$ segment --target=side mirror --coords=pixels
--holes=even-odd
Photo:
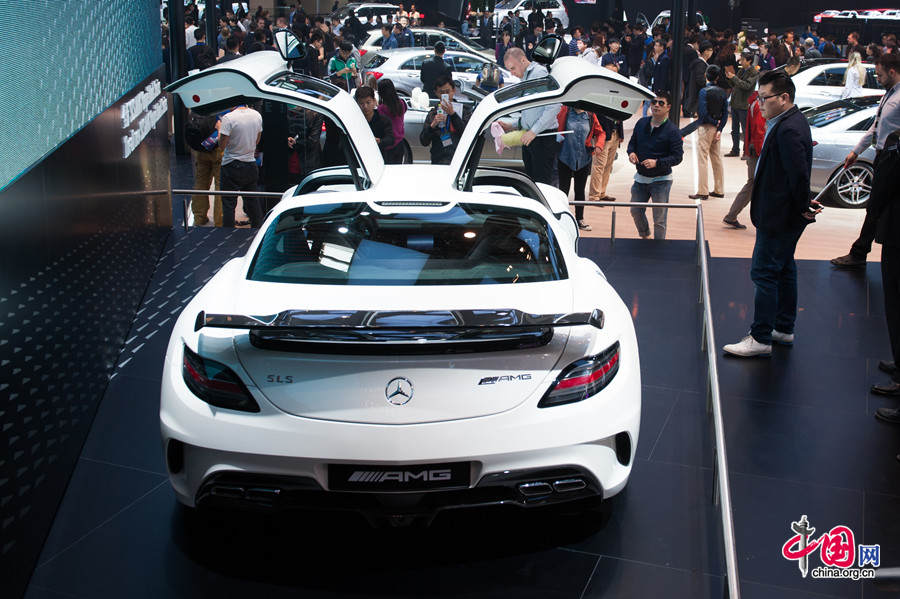
[[[306,52],[303,43],[290,31],[286,29],[275,30],[274,37],[275,43],[281,56],[286,60],[295,60],[305,58]]]
[[[532,58],[533,61],[548,67],[553,63],[564,43],[563,38],[555,34],[544,37],[533,49]]]

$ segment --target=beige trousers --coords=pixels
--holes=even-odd
[[[619,143],[619,138],[617,133],[613,132],[610,138],[607,139],[602,149],[594,151],[592,158],[592,165],[590,178],[589,193],[588,199],[591,201],[599,201],[606,196],[607,187],[618,147]]]
[[[220,148],[213,152],[201,152],[191,149],[194,169],[195,189],[209,189],[211,184],[215,179],[215,190],[221,189],[220,172],[223,150]],[[191,210],[194,216],[195,225],[203,225],[208,222],[209,196],[205,195],[193,195],[191,201]],[[215,196],[213,212],[214,223],[217,227],[222,227],[222,204],[220,196]]]
[[[709,195],[708,178],[708,162],[712,163],[714,182],[714,194],[724,194],[724,174],[720,142],[716,137],[717,131],[715,125],[707,124],[699,126],[698,132],[698,188],[697,195]]]

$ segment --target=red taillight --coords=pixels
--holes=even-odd
[[[542,408],[566,404],[581,401],[596,394],[608,385],[617,373],[619,366],[619,343],[617,342],[601,354],[575,362],[566,367],[538,404]]]
[[[376,80],[376,81],[380,79],[383,75],[383,73],[381,72],[373,71],[369,71],[369,73],[368,74],[373,76]]]
[[[322,132],[326,132],[326,126],[324,122],[323,123],[321,129]]]
[[[819,142],[815,141],[812,141],[812,145],[813,147],[817,146]]]
[[[183,361],[183,379],[188,388],[198,397],[211,405],[223,408],[248,412],[260,412],[259,407],[245,386],[233,371],[225,365],[215,361],[203,358],[185,346]]]
[[[361,49],[363,48],[359,49],[360,56],[364,56],[367,52],[369,50],[365,49]]]

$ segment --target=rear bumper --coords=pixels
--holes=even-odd
[[[169,446],[181,446],[183,471],[169,473],[178,501],[190,506],[277,510],[297,509],[357,512],[373,522],[399,516],[431,518],[444,510],[501,505],[528,508],[553,505],[591,498],[607,498],[619,492],[627,483],[633,457],[633,442],[626,432],[619,437],[590,444],[527,453],[476,457],[471,462],[471,485],[463,489],[384,493],[332,491],[328,489],[328,463],[300,458],[278,458],[213,451],[170,441]]]
[[[530,400],[510,410],[487,416],[441,422],[395,425],[349,423],[292,416],[277,409],[254,387],[247,386],[261,408],[261,413],[251,414],[216,409],[195,397],[183,383],[178,352],[169,352],[164,370],[160,414],[162,438],[166,448],[171,483],[179,501],[191,507],[213,499],[212,485],[237,487],[230,497],[215,497],[237,503],[292,507],[328,507],[370,512],[386,507],[395,514],[400,495],[407,495],[409,510],[439,511],[457,506],[514,503],[523,507],[591,496],[607,498],[619,492],[628,481],[637,445],[641,410],[640,368],[634,335],[621,337],[623,359],[616,377],[599,394],[579,402],[543,409]],[[467,490],[393,493],[389,502],[376,489],[369,493],[340,492],[329,489],[328,470],[330,464],[395,467],[468,461],[471,470]],[[553,473],[534,480],[552,483],[569,478],[582,478],[585,488],[562,492],[555,490],[539,501],[519,491],[517,475],[537,471]],[[268,501],[274,494],[264,491],[247,493],[249,489],[276,489],[279,501]]]

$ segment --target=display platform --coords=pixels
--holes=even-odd
[[[298,513],[287,516],[233,514],[193,520],[178,507],[166,478],[158,425],[158,391],[165,348],[175,315],[221,264],[244,250],[251,237],[247,230],[195,229],[173,233],[134,324],[30,584],[27,597],[353,596],[602,597],[722,597],[724,564],[718,508],[711,503],[714,459],[705,402],[705,355],[700,350],[700,306],[697,302],[696,246],[692,242],[582,239],[580,252],[597,260],[634,315],[641,351],[644,413],[634,469],[626,490],[611,500],[603,514],[587,516],[496,510],[462,511],[441,515],[429,529],[372,529],[361,518]],[[868,398],[867,383],[879,379],[873,368],[886,345],[877,268],[862,276],[831,272],[826,263],[801,263],[801,314],[794,349],[779,349],[769,361],[739,362],[719,357],[743,597],[862,597],[863,583],[802,579],[795,563],[781,558],[781,546],[791,535],[789,523],[804,514],[823,532],[841,523],[853,528],[859,542],[882,544],[882,565],[900,564],[900,525],[894,515],[900,503],[899,431],[880,424],[870,414],[879,403]],[[753,311],[747,260],[712,260],[712,299],[720,345],[746,332]]]

